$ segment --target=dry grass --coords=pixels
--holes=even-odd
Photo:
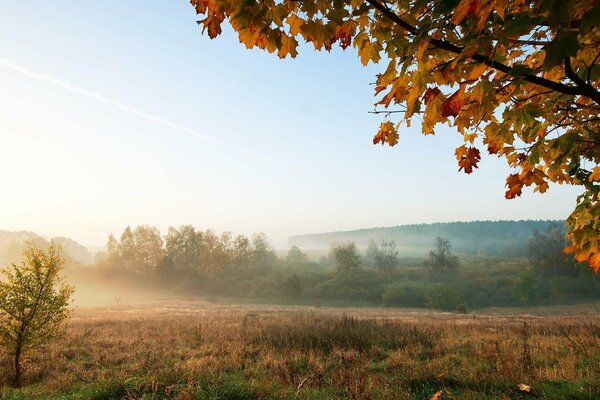
[[[600,317],[596,314],[572,316],[494,315],[471,315],[350,309],[346,310],[256,306],[212,305],[195,301],[179,302],[172,301],[134,307],[120,305],[110,308],[77,310],[67,325],[65,334],[31,359],[27,377],[29,386],[19,391],[4,389],[2,399],[153,399],[172,398],[180,399],[331,398],[376,399],[428,398],[438,390],[444,389],[446,398],[600,398]],[[533,393],[523,394],[517,388],[518,382],[533,386]]]

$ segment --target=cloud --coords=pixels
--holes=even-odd
[[[107,104],[141,118],[164,126],[181,133],[186,134],[210,143],[246,154],[252,157],[280,166],[298,173],[303,171],[298,168],[270,157],[254,152],[250,152],[246,149],[218,139],[212,136],[202,133],[197,130],[182,126],[158,115],[145,112],[138,109],[115,98],[105,96],[95,91],[84,88],[78,87],[60,79],[54,77],[50,74],[40,73],[34,72],[6,58],[0,58],[0,66],[3,66],[30,78],[48,83],[70,92],[88,97],[100,102]]]

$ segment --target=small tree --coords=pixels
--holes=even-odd
[[[332,252],[335,260],[336,273],[342,275],[348,274],[350,272],[358,269],[361,265],[361,258],[359,253],[354,242],[349,242],[349,243],[337,245],[332,248]]]
[[[292,274],[292,275],[282,281],[280,287],[281,293],[284,298],[288,300],[293,301],[297,300],[301,298],[303,289],[300,280],[296,274]]]
[[[286,257],[286,261],[287,265],[293,267],[298,266],[308,261],[308,257],[300,248],[296,246],[292,246],[289,250]]]
[[[460,303],[461,299],[459,294],[455,288],[448,284],[440,283],[432,286],[428,289],[425,296],[426,304],[429,308],[442,310],[445,311],[450,311],[455,310]]]
[[[399,264],[399,253],[396,247],[396,241],[382,241],[375,256],[374,261],[374,266],[380,273],[384,275],[389,279],[396,270]]]
[[[29,242],[23,254],[24,260],[18,265],[14,264],[1,270],[6,279],[0,282],[0,343],[13,355],[14,367],[13,386],[21,387],[24,354],[27,350],[46,343],[60,332],[60,326],[70,313],[69,306],[73,288],[65,283],[59,275],[63,266],[63,262],[56,247],[52,245],[45,251],[39,249]]]
[[[513,292],[515,298],[520,304],[525,305],[533,305],[537,304],[539,287],[534,274],[531,270],[522,270],[517,276],[514,283]]]
[[[568,243],[565,239],[565,234],[563,228],[556,224],[550,224],[544,233],[535,230],[528,244],[528,252],[530,264],[534,269],[535,273],[539,276],[576,275],[578,271],[573,257],[565,253],[563,250]]]
[[[429,252],[428,262],[426,263],[429,268],[432,275],[437,277],[446,276],[449,271],[456,270],[459,265],[458,258],[452,254],[449,240],[438,236],[436,237],[433,250]]]

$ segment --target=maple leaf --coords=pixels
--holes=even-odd
[[[509,188],[508,189],[505,194],[506,199],[512,199],[516,197],[521,195],[522,191],[523,183],[521,182],[519,174],[512,174],[507,177],[505,186]]]
[[[459,113],[462,107],[463,101],[463,97],[465,86],[461,85],[457,91],[453,94],[442,104],[442,108],[441,117],[444,118],[451,116],[456,117]]]
[[[595,273],[599,273],[600,271],[600,252],[596,253],[593,256],[589,257],[587,261],[590,266],[594,271]]]
[[[463,145],[456,149],[455,153],[458,160],[459,171],[464,170],[465,173],[469,174],[473,172],[473,169],[478,167],[477,165],[481,158],[480,152],[477,148],[473,147],[468,148]]]
[[[475,16],[478,12],[481,6],[481,0],[462,0],[458,5],[455,10],[453,15],[451,21],[454,25],[458,25],[468,16]]]
[[[346,49],[351,43],[352,38],[355,28],[349,24],[339,25],[336,29],[336,33],[333,41],[339,40],[339,44],[342,49]]]
[[[600,181],[600,166],[595,166],[592,171],[592,172],[588,178],[590,182],[599,181]]]
[[[436,87],[434,88],[428,88],[425,92],[423,96],[423,100],[425,105],[428,105],[431,100],[441,93],[441,91]]]
[[[297,55],[297,47],[298,43],[294,36],[288,36],[282,32],[281,35],[281,45],[279,48],[278,54],[279,58],[285,58],[289,54],[294,59]]]
[[[386,143],[391,146],[395,146],[398,142],[399,136],[396,128],[392,122],[388,121],[380,124],[380,128],[379,130],[373,139],[373,144],[381,143],[382,145]]]

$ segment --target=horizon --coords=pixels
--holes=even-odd
[[[267,235],[275,251],[285,251],[296,245],[289,244],[292,240],[309,236],[315,236],[365,231],[374,230],[398,228],[416,226],[422,226],[444,224],[462,224],[488,222],[490,223],[507,222],[564,222],[564,220],[554,219],[532,219],[510,220],[483,220],[453,221],[406,224],[383,226],[376,226],[364,228],[359,228],[337,231],[316,232],[302,233],[289,236],[285,244],[277,244]],[[83,246],[92,253],[97,253],[106,249],[106,244],[90,245],[83,243],[76,238],[59,234],[55,235],[50,235],[38,232],[27,230],[9,230],[0,228],[0,232],[15,233],[27,233],[36,235],[45,240],[51,240],[61,237],[73,240],[77,243]],[[208,227],[200,227],[194,226],[194,228],[201,230],[213,230],[218,234],[226,232],[231,232],[234,236],[240,233],[229,231],[217,231]],[[157,227],[163,239],[169,227],[180,228],[180,226],[175,226],[171,225],[165,229]],[[121,232],[108,232],[106,237],[112,234],[118,239]],[[302,249],[313,250],[321,249],[321,247],[316,248],[310,247],[301,247]],[[252,232],[255,233],[265,233],[263,232]],[[130,226],[132,229],[136,226]],[[145,226],[149,224],[141,224]],[[123,230],[127,227],[126,225]]]

